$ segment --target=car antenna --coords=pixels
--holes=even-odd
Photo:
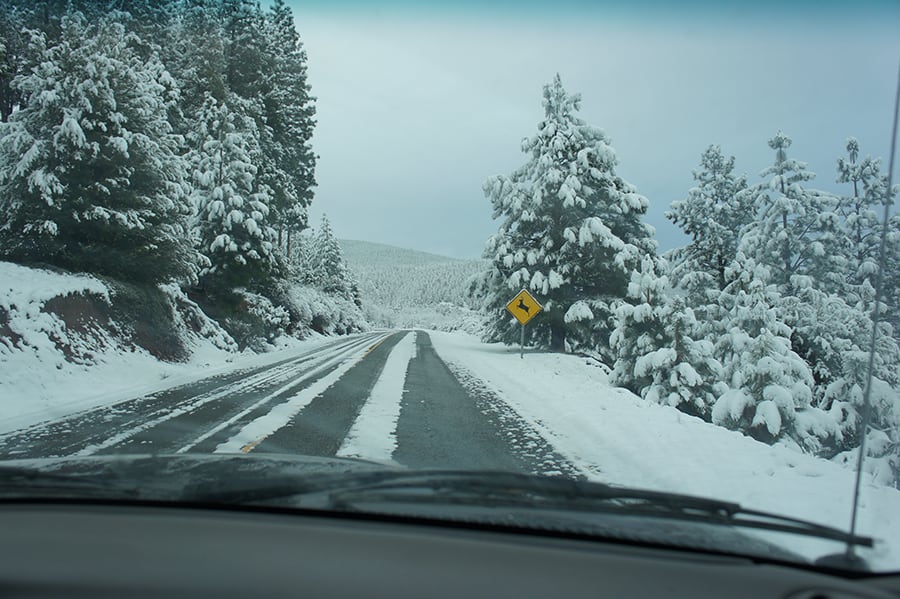
[[[883,283],[886,259],[886,241],[891,208],[893,203],[893,173],[895,158],[898,118],[900,114],[900,66],[898,66],[897,88],[895,102],[886,188],[884,202],[884,215],[880,239],[879,260],[875,284],[875,299],[872,317],[872,334],[866,374],[866,383],[863,400],[863,408],[861,430],[862,431],[857,462],[849,536],[845,553],[825,556],[816,561],[817,565],[830,566],[841,566],[847,568],[867,570],[868,568],[864,560],[855,553],[853,539],[856,533],[861,483],[864,462],[866,454],[866,440],[871,410],[871,393],[877,333],[881,315],[880,307],[883,291]]]

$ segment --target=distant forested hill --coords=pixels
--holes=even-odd
[[[367,314],[374,324],[389,326],[412,327],[416,326],[446,330],[464,329],[474,332],[478,325],[479,319],[465,293],[473,277],[487,268],[483,260],[461,260],[423,252],[363,241],[341,240],[341,245],[346,263],[357,280]]]

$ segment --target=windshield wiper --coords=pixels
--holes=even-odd
[[[556,509],[655,517],[725,525],[802,535],[868,547],[873,545],[873,538],[849,534],[842,530],[808,521],[743,507],[736,503],[666,492],[642,490],[560,478],[537,477],[503,472],[473,475],[465,472],[447,472],[422,476],[398,477],[333,493],[330,498],[338,504],[343,501],[387,502],[398,501],[432,501],[540,509]],[[427,494],[415,493],[424,490]]]
[[[116,481],[101,479],[74,474],[61,474],[40,469],[15,466],[0,466],[0,501],[15,499],[30,498],[82,497],[86,496],[100,497],[132,498],[139,495],[139,490],[132,486],[123,485]]]
[[[289,498],[300,507],[317,507],[339,511],[365,511],[374,504],[449,504],[485,508],[503,507],[536,510],[553,510],[649,517],[739,527],[808,536],[866,547],[873,547],[873,538],[850,534],[839,529],[803,520],[743,507],[736,503],[666,492],[650,491],[556,477],[542,477],[506,472],[438,471],[428,472],[379,472],[371,472],[310,477],[297,481],[288,477],[214,490],[208,488],[186,492],[185,499],[234,503],[250,503]]]

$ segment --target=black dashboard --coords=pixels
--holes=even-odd
[[[0,507],[0,597],[244,596],[341,597],[779,597],[787,598],[900,597],[900,577],[840,578],[800,568],[688,552],[499,532],[322,516],[145,506],[12,503]]]

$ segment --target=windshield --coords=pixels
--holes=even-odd
[[[705,3],[469,2],[444,4],[225,0],[96,1],[0,0],[0,498],[144,496],[165,499],[293,505],[332,484],[344,494],[324,506],[476,520],[503,506],[517,527],[572,529],[597,538],[625,537],[808,564],[850,548],[876,572],[900,572],[900,226],[890,160],[900,53],[900,5],[893,2]]]

